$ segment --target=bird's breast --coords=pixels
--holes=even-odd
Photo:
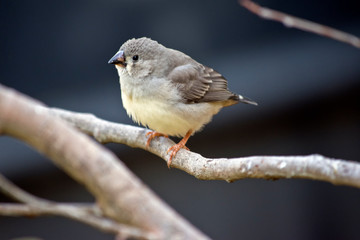
[[[213,115],[217,113],[222,108],[221,104],[202,103],[190,104],[184,103],[176,87],[171,82],[166,79],[160,78],[154,78],[145,80],[139,85],[139,79],[133,79],[127,76],[120,76],[120,80],[122,99],[123,105],[129,115],[135,122],[158,132],[172,136],[184,136],[190,129],[194,132],[198,131],[202,126],[210,121]]]
[[[130,96],[123,92],[122,93],[122,97],[123,105],[126,110],[128,115],[137,123],[156,131],[169,135],[184,136],[191,127],[187,121],[182,116],[172,109],[172,105],[164,101],[160,101],[156,99],[147,98],[149,99],[139,98],[135,97],[134,95]]]
[[[126,109],[127,113],[135,122],[158,132],[172,136],[184,136],[190,130],[195,132],[201,129],[203,125],[209,122],[214,114],[215,114],[220,110],[221,106],[212,105],[207,103],[193,104],[174,104],[170,102],[157,99],[145,98],[138,98],[134,96],[130,96],[122,91],[122,100],[124,108]]]

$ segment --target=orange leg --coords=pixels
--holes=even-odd
[[[183,148],[187,150],[189,150],[185,145],[192,133],[192,130],[189,130],[183,138],[179,143],[174,145],[167,150],[167,153],[171,152],[170,155],[170,157],[167,164],[170,169],[172,159],[177,153],[181,148]]]
[[[147,149],[149,147],[151,142],[155,137],[162,136],[167,138],[169,137],[165,134],[160,133],[155,131],[151,131],[151,132],[146,133],[146,136],[148,136],[148,139],[146,145]]]

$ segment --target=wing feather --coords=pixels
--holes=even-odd
[[[191,64],[182,65],[175,68],[170,72],[169,76],[171,80],[175,83],[180,91],[185,102],[189,103],[208,102],[223,102],[224,105],[231,105],[237,103],[239,99],[238,95],[231,93],[228,89],[227,84],[227,80],[220,74],[211,68],[199,64],[189,63]]]

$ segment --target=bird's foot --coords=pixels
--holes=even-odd
[[[171,152],[170,155],[169,159],[167,163],[168,168],[170,168],[172,161],[173,157],[176,155],[179,150],[183,148],[184,149],[188,150],[190,149],[185,146],[185,143],[181,143],[183,142],[181,140],[179,143],[174,145],[167,150],[167,153]]]
[[[162,136],[167,138],[169,137],[165,134],[160,133],[155,131],[150,131],[152,132],[147,132],[146,135],[148,138],[146,145],[147,149],[149,147],[152,140],[156,137]]]
[[[185,145],[191,135],[192,131],[190,130],[189,130],[183,139],[178,143],[174,145],[167,150],[167,153],[171,152],[170,155],[169,159],[167,163],[168,168],[170,168],[172,161],[173,158],[181,148],[185,149],[189,151],[189,147],[188,149]]]

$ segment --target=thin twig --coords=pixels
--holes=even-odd
[[[40,204],[42,205],[46,204],[50,204],[50,201],[43,199],[37,197],[21,189],[7,179],[1,174],[0,175],[0,192],[2,192],[9,197],[20,202],[29,204],[34,205]]]
[[[360,164],[355,162],[328,158],[317,154],[306,156],[255,156],[229,159],[225,158],[216,159],[206,158],[196,153],[181,149],[177,154],[172,161],[172,167],[180,169],[200,179],[207,180],[225,180],[230,182],[235,180],[247,178],[301,178],[325,181],[338,185],[346,185],[360,188]],[[160,137],[153,139],[148,149],[146,146],[146,134],[149,130],[143,128],[109,122],[98,118],[93,115],[78,113],[60,109],[50,108],[51,113],[67,121],[82,131],[95,137],[98,141],[103,143],[112,142],[125,144],[131,147],[141,148],[157,155],[167,161],[168,158],[167,149],[176,143],[167,138]]]
[[[124,236],[142,239],[152,239],[152,235],[140,229],[123,224],[118,223],[111,219],[104,216],[99,208],[94,204],[64,203],[58,203],[37,197],[21,189],[7,179],[0,173],[0,192],[1,192],[13,199],[23,203],[24,204],[2,203],[0,205],[0,215],[7,216],[29,216],[56,215],[66,217],[89,225],[104,231]]]
[[[32,217],[48,215],[62,216],[68,218],[87,224],[102,231],[138,239],[150,239],[154,237],[152,234],[147,233],[141,229],[118,223],[108,218],[93,215],[89,210],[89,206],[82,207],[76,204],[53,204],[50,206],[43,205],[45,206],[34,206],[26,204],[20,204],[4,203],[0,205],[0,215],[5,216],[30,216]]]
[[[303,19],[287,14],[278,11],[263,7],[249,0],[239,0],[240,4],[251,12],[263,18],[283,23],[287,27],[291,27],[299,29],[305,31],[310,32],[326,37],[349,44],[355,47],[360,48],[360,39],[354,35],[323,25]]]

